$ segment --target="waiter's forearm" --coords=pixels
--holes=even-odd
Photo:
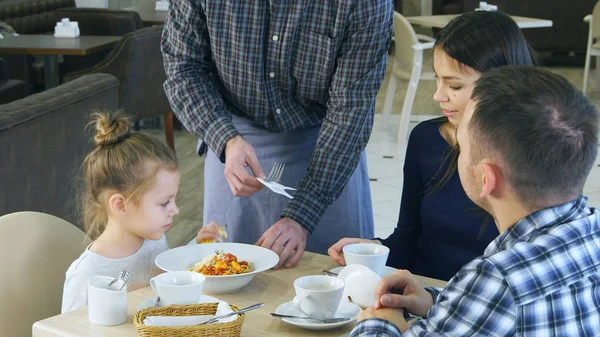
[[[311,234],[317,226],[327,208],[339,197],[349,179],[355,170],[362,154],[362,150],[356,153],[344,154],[334,151],[323,151],[317,144],[317,148],[313,153],[311,164],[309,168],[299,183],[297,192],[294,195],[294,199],[291,200],[283,211],[282,216],[288,217],[302,225]],[[368,136],[356,142],[366,144]],[[356,124],[359,125],[371,125],[368,121],[364,124]],[[321,133],[329,131],[321,129]],[[365,145],[359,146],[361,150]]]
[[[231,114],[226,108],[223,98],[212,82],[212,73],[216,72],[216,68],[210,59],[210,42],[206,39],[207,31],[205,16],[200,7],[193,6],[189,0],[183,0],[171,3],[165,23],[161,44],[161,49],[167,78],[164,87],[173,111],[188,130],[202,139],[224,161],[224,151],[227,141],[239,135],[231,120]]]

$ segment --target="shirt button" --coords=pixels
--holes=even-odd
[[[273,35],[272,38],[273,41],[278,41],[279,40],[279,36],[277,35]]]
[[[269,77],[274,78],[275,76],[275,72],[270,72],[269,75]]]
[[[281,112],[281,109],[278,108],[274,111],[278,114],[282,113]]]

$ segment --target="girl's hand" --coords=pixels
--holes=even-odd
[[[208,224],[203,226],[199,231],[196,239],[197,243],[202,243],[207,241],[210,242],[214,241],[217,238],[218,234],[217,226],[216,222],[211,222]]]

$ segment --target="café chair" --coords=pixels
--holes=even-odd
[[[0,324],[3,336],[31,336],[33,323],[61,313],[62,297],[66,271],[72,262],[77,259],[90,243],[88,236],[71,223],[49,214],[28,211],[7,214],[0,217],[0,271]]]
[[[600,36],[600,0],[594,7],[592,14],[585,17],[584,20],[589,23],[589,30],[586,51],[584,70],[583,89],[581,90],[585,93],[587,88],[589,76],[591,58],[592,56],[596,57],[596,74],[597,87],[600,88],[600,59],[597,58],[600,54],[600,41],[596,41]]]
[[[155,26],[141,29],[124,36],[104,60],[90,68],[65,75],[65,83],[85,75],[95,73],[110,73],[120,80],[119,97],[120,106],[126,114],[132,116],[134,122],[162,114],[164,118],[165,137],[168,145],[175,151],[173,129],[173,114],[162,85],[166,79],[160,47],[160,42],[162,31],[162,26]]]
[[[419,79],[433,79],[432,73],[427,76],[422,76],[421,72],[423,59],[423,50],[434,48],[434,43],[432,38],[416,34],[410,23],[400,13],[394,12],[394,36],[395,40],[394,47],[392,72],[385,98],[383,110],[384,125],[388,125],[394,99],[399,79],[408,79],[408,87],[405,96],[401,114],[400,126],[398,132],[398,143],[401,149],[405,146],[410,118],[411,111],[417,89]],[[424,40],[429,41],[424,43],[419,40]]]

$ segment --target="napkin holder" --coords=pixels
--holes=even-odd
[[[58,38],[75,38],[80,36],[80,30],[79,32],[78,22],[74,21],[70,21],[68,18],[64,18],[56,24],[54,32],[54,36]]]
[[[241,329],[245,318],[245,314],[238,314],[236,319],[231,322],[186,326],[147,326],[143,323],[145,318],[151,316],[190,316],[215,315],[217,310],[218,303],[201,303],[203,304],[183,305],[173,305],[161,307],[152,307],[135,312],[133,322],[140,337],[152,337],[165,336],[174,337],[201,336],[205,337],[216,336],[222,336],[239,337],[241,334]],[[238,306],[230,305],[233,311],[239,310]]]
[[[486,2],[480,2],[479,5],[479,7],[474,10],[477,11],[497,11],[497,7],[498,6],[489,4]]]
[[[155,11],[168,11],[169,4],[168,0],[157,0],[155,3]]]

